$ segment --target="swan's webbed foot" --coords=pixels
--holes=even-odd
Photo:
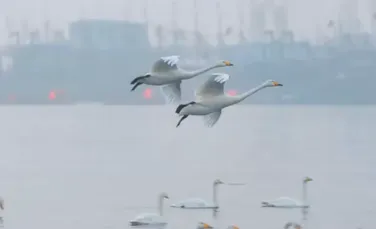
[[[189,116],[187,115],[186,115],[182,116],[182,117],[179,121],[176,126],[176,128],[180,126],[181,122]]]
[[[139,86],[143,84],[138,82],[132,87],[131,91],[133,91]]]

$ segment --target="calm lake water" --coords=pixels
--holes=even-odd
[[[283,196],[301,198],[301,181],[304,176],[310,176],[315,180],[309,183],[308,199],[312,206],[306,228],[329,228],[354,229],[358,227],[375,229],[376,221],[376,150],[376,107],[352,106],[238,106],[225,109],[215,128],[205,128],[200,117],[191,117],[185,120],[179,128],[174,128],[178,120],[173,111],[175,107],[163,106],[39,106],[0,107],[0,136],[2,140],[0,151],[0,194],[5,200],[4,224],[7,229],[31,228],[36,229],[119,229],[128,227],[128,222],[139,213],[156,211],[157,197],[160,192],[167,192],[171,199],[166,201],[165,215],[169,222],[169,228],[190,229],[195,228],[198,221],[205,221],[222,229],[233,223],[242,228],[281,228],[289,220],[301,220],[300,210],[284,210],[260,208],[260,201]],[[215,178],[233,182],[246,182],[247,186],[219,186],[219,203],[222,210],[214,220],[210,211],[203,211],[172,209],[167,205],[188,197],[198,197],[211,200],[212,183]]]

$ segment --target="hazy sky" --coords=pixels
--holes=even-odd
[[[148,16],[152,27],[158,24],[163,24],[168,27],[171,26],[171,4],[172,0],[0,0],[0,41],[3,45],[7,37],[6,22],[6,17],[8,17],[10,26],[15,29],[20,29],[23,21],[27,22],[29,28],[42,28],[43,21],[49,19],[53,26],[66,29],[68,22],[81,18],[123,19],[137,21],[144,21],[144,6],[148,1]],[[371,5],[372,0],[274,0],[275,4],[279,4],[282,2],[287,2],[289,13],[289,26],[295,32],[297,39],[306,39],[315,40],[318,33],[325,33],[325,26],[330,19],[337,18],[341,9],[341,4],[347,4],[347,10],[356,10],[356,3],[359,3],[358,9],[360,19],[365,30],[370,31],[371,29],[370,19],[372,10]],[[222,6],[223,24],[224,29],[229,26],[233,26],[234,30],[239,30],[238,16],[240,11],[245,14],[245,28],[249,23],[249,11],[251,2],[262,2],[268,1],[273,2],[273,0],[200,0],[198,2],[200,30],[210,39],[215,41],[216,25],[216,10],[215,5],[217,1],[220,1]],[[188,30],[193,30],[193,0],[178,0],[177,8],[178,24],[180,27]],[[235,35],[229,38],[228,42],[232,43],[237,41]],[[269,20],[268,27],[273,28],[273,23]],[[150,40],[154,40],[152,35]]]

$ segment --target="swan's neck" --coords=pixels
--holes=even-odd
[[[303,182],[302,193],[302,198],[303,204],[307,204],[307,182]]]
[[[220,67],[216,64],[216,65],[209,66],[201,69],[191,71],[187,71],[187,72],[184,77],[184,79],[189,79],[201,74],[209,71],[215,68],[216,68]]]
[[[217,187],[218,185],[217,184],[213,184],[213,204],[216,206],[218,206],[217,197]]]
[[[164,197],[162,196],[160,196],[158,201],[158,205],[159,213],[162,217],[163,215],[163,207]]]
[[[242,101],[248,97],[254,94],[262,89],[266,88],[266,85],[264,84],[262,84],[258,86],[243,93],[239,95],[235,96],[235,97],[237,101],[237,102],[241,102]]]

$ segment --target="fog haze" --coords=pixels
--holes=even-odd
[[[149,19],[151,29],[159,24],[170,27],[171,21],[172,0],[160,0],[154,1],[146,0],[131,1],[127,0],[34,0],[1,0],[0,19],[1,43],[5,44],[7,35],[6,22],[7,16],[9,25],[14,29],[21,29],[22,23],[27,22],[29,28],[43,28],[43,22],[49,20],[52,27],[66,30],[69,22],[82,18],[115,19],[141,22],[145,20],[145,5],[148,4],[147,14]],[[331,32],[327,30],[328,20],[345,19],[358,17],[361,23],[361,30],[370,32],[372,28],[372,14],[376,9],[375,3],[371,0],[319,0],[313,1],[303,0],[274,0],[275,4],[285,4],[288,9],[288,24],[295,34],[296,39],[316,41],[318,36],[324,36]],[[197,6],[199,13],[199,29],[215,44],[215,39],[217,14],[215,6],[216,2],[220,2],[224,29],[230,26],[237,30],[239,29],[239,15],[244,14],[245,20],[244,26],[250,31],[249,24],[250,17],[249,6],[261,1],[267,5],[273,5],[273,0],[238,0],[234,1],[214,0],[198,1]],[[177,0],[178,14],[178,26],[186,30],[192,31],[194,27],[193,12],[193,0]],[[237,43],[236,34],[225,39],[230,43]],[[273,29],[274,25],[271,19],[266,22],[269,29]],[[149,34],[151,42],[155,44],[155,34]]]

